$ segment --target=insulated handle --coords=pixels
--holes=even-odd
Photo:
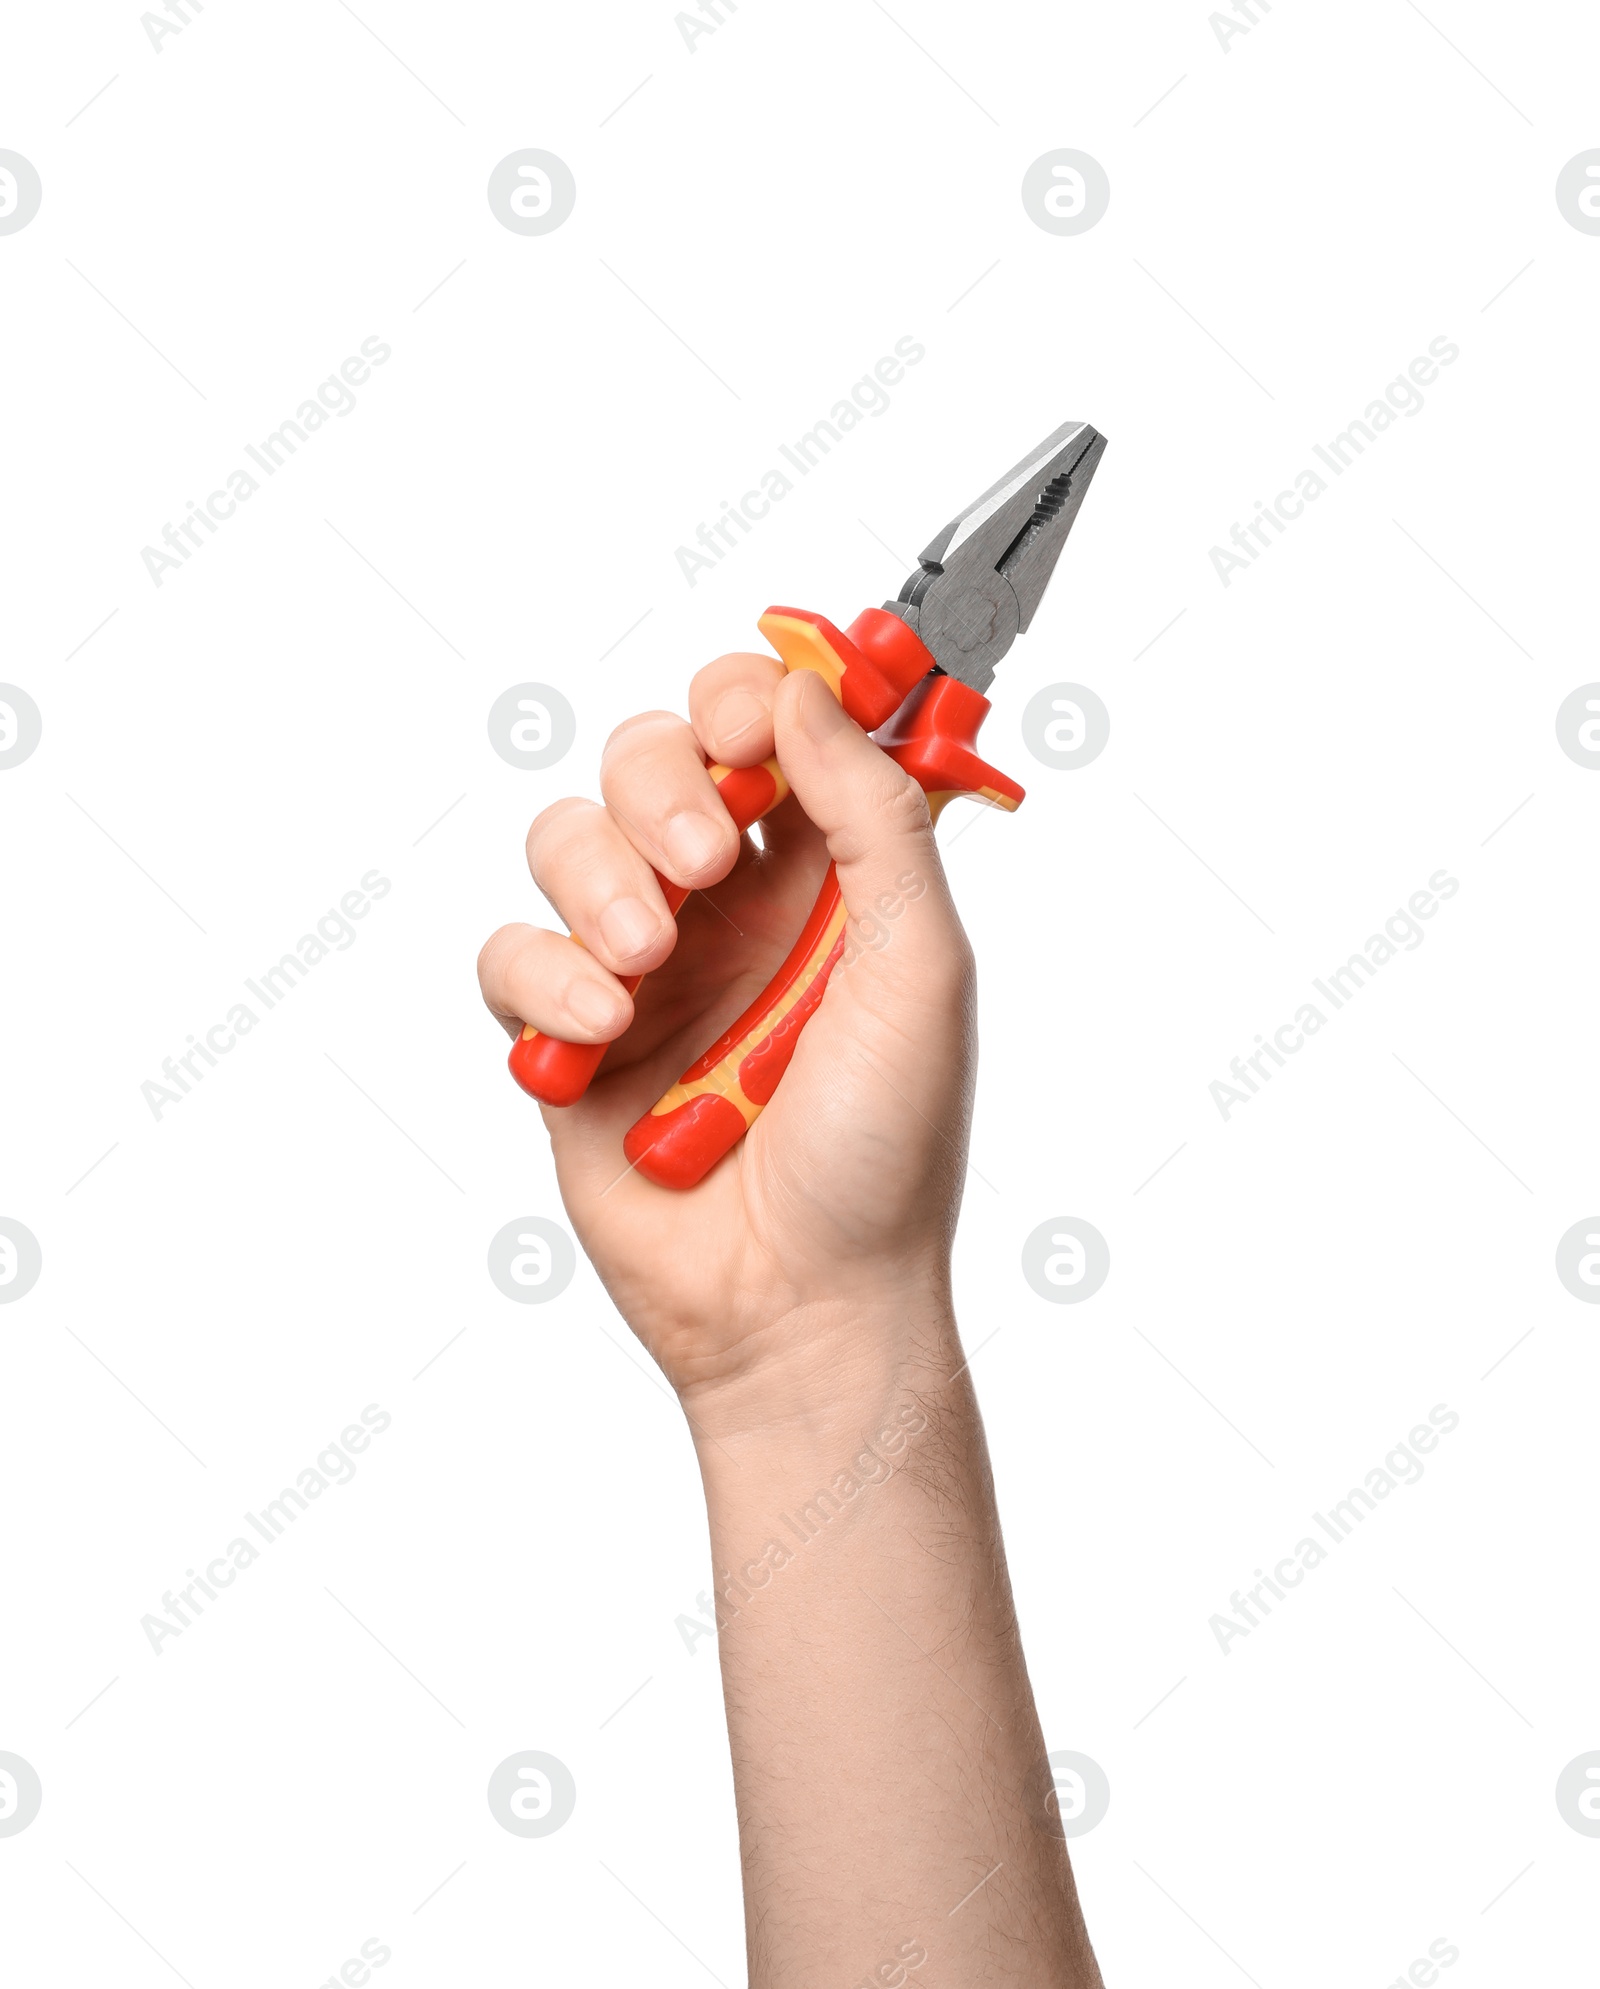
[[[760,627],[789,669],[815,669],[857,722],[869,730],[884,724],[920,679],[934,668],[933,659],[909,625],[883,610],[866,610],[846,633],[809,611],[774,606],[761,618]],[[546,1105],[567,1107],[583,1096],[610,1044],[571,1044],[527,1027],[511,1048],[507,1065],[521,1088]],[[735,770],[716,765],[708,769],[740,833],[783,801],[790,789],[774,758],[757,767]],[[675,916],[690,893],[656,874],[671,913]],[[632,995],[643,976],[624,978],[623,985]]]
[[[762,995],[629,1132],[624,1141],[624,1155],[639,1172],[658,1185],[681,1190],[693,1187],[742,1137],[771,1098],[792,1057],[802,1029],[820,1003],[828,979],[845,946],[846,909],[831,863],[814,908],[794,948]]]
[[[635,1169],[657,1185],[678,1190],[692,1188],[743,1136],[771,1098],[846,946],[847,911],[831,864],[811,915],[796,944],[765,992],[630,1131],[623,1150]],[[990,708],[988,701],[958,680],[941,675],[929,678],[878,735],[878,743],[925,789],[935,820],[950,800],[967,793],[1012,812],[1021,804],[1024,789],[977,757],[976,736]]]

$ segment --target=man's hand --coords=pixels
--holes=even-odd
[[[547,1115],[566,1207],[619,1308],[676,1386],[691,1421],[707,1496],[719,1644],[739,1813],[751,1989],[1097,1988],[1017,1630],[981,1426],[951,1308],[948,1255],[964,1170],[974,1064],[971,954],[950,902],[921,791],[844,713],[819,678],[739,654],[702,670],[691,691],[692,727],[662,713],[635,719],[611,737],[602,766],[605,807],[565,800],[535,821],[527,847],[533,876],[585,944],[519,925],[497,932],[479,961],[486,1001],[507,1027],[614,1045],[581,1103]],[[803,924],[831,855],[851,918],[846,952],[774,1098],[740,1145],[687,1195],[632,1176],[622,1160],[623,1133],[762,990]],[[761,849],[737,836],[703,763],[756,764],[775,750],[794,793],[763,825]],[[675,931],[651,868],[694,890]],[[635,1006],[616,977],[648,970]]]
[[[698,673],[691,690],[692,725],[663,712],[639,716],[614,732],[602,759],[603,806],[564,799],[535,820],[526,845],[532,875],[584,945],[522,924],[501,928],[484,947],[478,968],[486,1002],[514,1035],[525,1022],[565,1040],[612,1043],[598,1078],[579,1105],[547,1113],[563,1196],[586,1249],[623,1314],[704,1422],[766,1416],[766,1388],[805,1400],[856,1360],[865,1316],[904,1317],[915,1295],[942,1297],[964,1167],[973,1070],[971,954],[946,890],[923,792],[847,717],[819,677],[753,654],[727,656]],[[831,855],[851,918],[846,952],[773,1100],[740,1146],[688,1194],[666,1193],[625,1169],[622,1135],[763,988],[803,924]],[[762,848],[737,834],[704,764],[754,765],[776,751],[794,794],[762,824]],[[651,869],[694,890],[675,926]],[[648,973],[633,1002],[618,976]]]

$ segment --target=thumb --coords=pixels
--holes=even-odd
[[[773,708],[777,757],[803,810],[826,840],[851,920],[846,952],[885,951],[903,955],[908,966],[925,969],[936,955],[951,963],[967,950],[938,855],[928,803],[920,787],[852,721],[816,671],[793,670],[777,688]],[[886,948],[890,931],[911,944]]]

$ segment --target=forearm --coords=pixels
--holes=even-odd
[[[952,1319],[934,1303],[925,1319],[864,1318],[847,1323],[821,1373],[748,1384],[745,1399],[692,1405],[711,1521],[723,1673],[740,1821],[752,1989],[1027,1983],[1038,1989],[1087,1989],[1100,1981],[1083,1931],[1015,1620],[982,1428]]]

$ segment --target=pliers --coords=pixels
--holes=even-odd
[[[819,673],[847,711],[925,791],[935,820],[949,801],[964,794],[1013,812],[1025,797],[1021,786],[982,760],[975,750],[996,666],[1033,620],[1107,442],[1086,422],[1064,424],[935,536],[896,600],[863,612],[845,631],[810,611],[772,606],[758,625],[787,668]],[[638,1172],[662,1187],[688,1190],[737,1144],[773,1096],[846,943],[847,913],[831,863],[811,915],[767,989],[629,1131],[623,1152]],[[508,1067],[523,1089],[548,1106],[568,1106],[581,1098],[610,1045],[564,1043],[527,1026],[512,1047]],[[754,767],[707,769],[738,831],[743,832],[782,802],[791,791],[775,757]],[[689,891],[659,878],[670,911],[676,916]],[[623,982],[631,995],[641,976]]]

